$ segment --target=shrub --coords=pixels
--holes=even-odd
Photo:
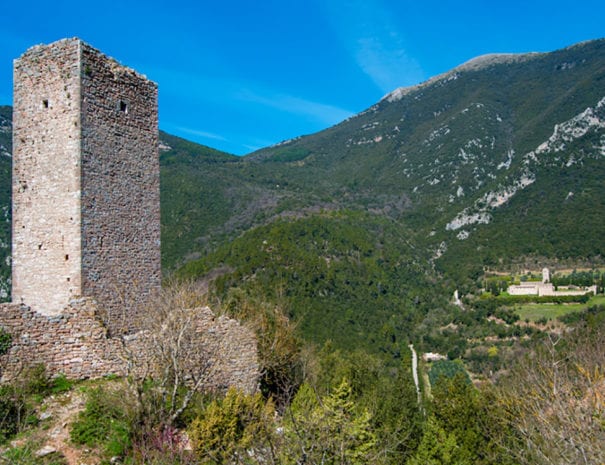
[[[9,439],[19,432],[27,428],[38,423],[38,418],[31,404],[34,401],[38,401],[49,393],[51,384],[46,374],[46,368],[42,363],[25,368],[22,372],[13,382],[4,385],[0,387],[0,443]]]
[[[175,428],[170,426],[158,426],[148,431],[140,431],[139,437],[134,439],[132,450],[128,457],[127,464],[132,465],[140,464],[151,465],[199,465],[199,462],[192,451],[188,450],[184,447],[187,441],[186,437]]]
[[[131,444],[132,419],[128,396],[121,390],[112,390],[99,387],[92,389],[88,392],[85,409],[79,414],[77,420],[73,423],[70,435],[72,441],[77,444],[86,445],[90,447],[100,447],[107,456],[123,456]]]
[[[2,328],[0,328],[0,355],[6,354],[10,348],[12,344],[12,336],[8,333]]]
[[[452,379],[458,374],[459,374],[470,383],[470,379],[462,363],[458,361],[444,360],[441,360],[434,362],[429,372],[429,378],[431,386],[435,386],[439,379],[439,378],[444,377],[447,379]]]
[[[73,385],[73,381],[66,378],[64,374],[60,374],[52,380],[50,391],[54,394],[58,394],[64,392],[69,391]]]
[[[23,372],[19,378],[19,384],[20,384],[24,394],[39,396],[46,396],[51,392],[52,383],[47,374],[45,365],[40,363],[27,367]]]
[[[303,384],[294,399],[285,417],[286,421],[284,425],[285,443],[280,463],[294,464],[306,463],[354,464],[376,463],[378,439],[372,423],[372,414],[366,409],[358,409],[353,399],[351,386],[345,379],[329,393],[320,399],[308,384]]]
[[[21,423],[21,417],[24,415],[25,405],[22,399],[15,399],[14,393],[10,386],[3,386],[0,390],[0,443],[2,443],[14,436],[20,429]]]
[[[245,456],[248,450],[254,450],[259,454],[268,448],[272,441],[275,433],[273,420],[275,413],[274,404],[270,401],[265,401],[260,393],[249,395],[244,394],[231,387],[223,399],[213,401],[207,408],[203,415],[192,422],[188,430],[190,439],[194,450],[203,463],[230,463],[240,457]]]

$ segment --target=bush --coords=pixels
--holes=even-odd
[[[73,381],[66,378],[64,374],[60,374],[52,380],[50,391],[54,394],[58,394],[64,392],[66,392],[70,390],[74,383]]]
[[[49,394],[51,385],[46,373],[46,367],[42,364],[38,364],[26,368],[13,382],[4,385],[0,387],[0,443],[6,441],[29,426],[38,424],[38,419],[31,404]]]
[[[441,377],[448,379],[452,379],[459,374],[470,383],[470,379],[461,361],[441,360],[438,361],[434,362],[429,372],[429,379],[431,386],[435,386]]]
[[[25,369],[20,377],[19,382],[24,394],[39,396],[46,396],[51,392],[52,383],[47,374],[45,365],[40,363],[35,365],[30,366]]]
[[[558,319],[562,322],[569,325],[577,325],[582,322],[586,323],[590,326],[598,325],[605,317],[605,305],[594,305],[584,310],[559,316]]]
[[[513,306],[518,304],[535,303],[553,303],[557,304],[572,303],[587,303],[591,295],[586,294],[582,295],[573,295],[551,296],[522,295],[516,296],[511,296],[509,295],[505,296],[491,297],[485,300],[494,302],[498,306]]]
[[[86,445],[90,447],[100,447],[107,456],[123,456],[131,444],[132,420],[132,414],[129,400],[124,391],[106,389],[99,387],[90,390],[87,395],[87,400],[85,408],[78,416],[77,420],[73,423],[70,435],[72,441],[77,444]]]
[[[25,403],[20,396],[16,398],[15,393],[11,386],[3,386],[0,390],[0,443],[3,443],[12,437],[20,430],[22,423],[21,419],[24,414],[25,408]]]
[[[162,427],[160,426],[148,431],[141,431],[139,437],[135,438],[131,452],[125,462],[130,465],[136,465],[140,464],[151,465],[199,465],[199,462],[191,450],[185,450],[186,437],[173,427],[166,426]]]
[[[237,457],[245,456],[248,450],[254,449],[260,453],[272,442],[274,434],[274,422],[275,410],[272,401],[265,401],[260,393],[248,395],[234,389],[230,388],[224,398],[213,401],[207,408],[202,416],[194,420],[191,424],[188,431],[193,449],[203,463],[230,463],[237,460]]]
[[[12,344],[12,336],[8,333],[2,328],[0,328],[0,355],[3,355],[7,353],[10,348]]]

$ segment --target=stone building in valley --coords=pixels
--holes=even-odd
[[[542,273],[542,281],[528,281],[515,285],[510,285],[506,291],[511,295],[520,296],[520,295],[551,296],[579,296],[591,293],[595,295],[597,294],[597,286],[595,285],[584,288],[580,288],[573,286],[563,286],[556,288],[550,281],[550,270],[547,268],[543,268]]]

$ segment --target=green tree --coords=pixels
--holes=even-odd
[[[459,375],[470,385],[470,379],[467,374],[463,364],[459,361],[443,360],[439,360],[434,362],[429,372],[429,379],[432,387],[436,386],[442,377],[447,383],[447,379],[451,379]]]
[[[412,362],[410,350],[404,350],[400,361],[396,365],[390,364],[385,359],[360,350],[349,352],[335,349],[327,342],[319,353],[319,373],[309,377],[320,397],[329,393],[342,382],[343,378],[347,380],[352,390],[352,398],[358,412],[366,409],[370,413],[372,426],[377,438],[376,450],[381,459],[389,463],[403,463],[415,451],[422,436],[422,426],[424,419],[412,375]]]
[[[425,459],[427,463],[442,463],[483,465],[492,464],[502,465],[515,463],[508,451],[508,447],[519,447],[516,437],[504,420],[504,414],[490,389],[479,390],[470,382],[466,373],[460,372],[450,378],[445,376],[439,377],[432,391],[433,397],[431,408],[432,412],[427,423],[422,441],[414,458],[418,462],[410,462],[415,465]]]
[[[266,464],[277,463],[275,445],[276,440],[274,419],[275,415],[275,410],[272,402],[264,400],[261,394],[247,395],[231,387],[223,398],[212,401],[201,416],[193,420],[188,429],[190,440],[195,453],[200,459],[202,464],[224,464],[229,463],[248,464],[261,463]]]
[[[286,414],[285,426],[286,442],[282,458],[284,463],[293,464],[299,463],[335,465],[351,465],[375,463],[377,437],[371,425],[371,414],[366,410],[357,413],[352,397],[351,385],[345,379],[329,394],[319,400],[308,383],[302,385]]]
[[[455,434],[446,432],[439,424],[439,422],[433,415],[427,421],[425,431],[421,442],[415,454],[407,463],[407,465],[466,465],[472,463],[458,456],[459,447]]]
[[[479,418],[481,409],[479,393],[469,381],[466,373],[459,372],[450,378],[440,376],[432,391],[433,397],[433,413],[436,421],[446,432],[455,436],[458,447],[456,453],[456,459],[461,463],[474,463],[481,455],[481,451],[486,447],[486,439],[482,433]]]

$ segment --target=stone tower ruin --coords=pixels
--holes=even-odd
[[[111,333],[134,330],[136,317],[159,290],[161,275],[157,86],[143,76],[125,67],[78,39],[74,38],[32,47],[14,62],[13,157],[13,198],[12,301],[25,303],[41,314],[56,315],[76,296],[96,298]]]

